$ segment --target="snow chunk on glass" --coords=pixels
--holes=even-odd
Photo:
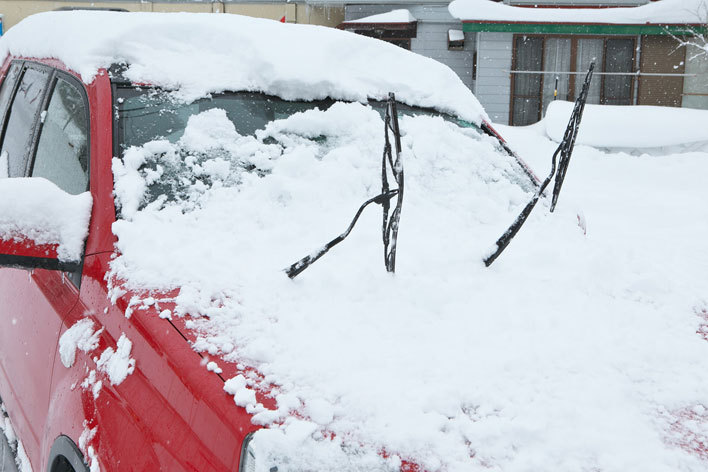
[[[33,178],[10,178],[0,179],[0,239],[22,241],[28,239],[38,245],[57,245],[58,259],[63,262],[75,262],[80,260],[83,254],[84,243],[87,237],[92,205],[92,198],[90,192],[86,192],[72,196],[44,178],[35,177]]]

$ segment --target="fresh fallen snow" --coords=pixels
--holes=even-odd
[[[650,24],[702,24],[708,16],[708,2],[704,0],[662,0],[635,7],[613,8],[541,8],[512,6],[494,2],[490,0],[453,0],[448,7],[452,16],[461,20],[476,21],[524,22],[529,23],[551,23],[556,22],[569,23]]]
[[[464,41],[464,32],[461,30],[454,29],[450,29],[449,31],[448,29],[448,40],[451,41]]]
[[[389,12],[369,16],[354,20],[350,20],[344,23],[408,23],[417,21],[415,17],[406,9],[397,9]]]
[[[98,369],[107,374],[112,385],[120,385],[128,376],[134,372],[136,361],[130,355],[132,348],[132,343],[125,334],[122,334],[117,343],[116,351],[109,347],[103,352],[97,362]]]
[[[55,57],[81,75],[88,84],[100,70],[120,61],[129,64],[124,76],[137,83],[148,83],[168,88],[178,88],[183,97],[195,99],[212,92],[231,91],[257,91],[275,95],[287,100],[331,98],[365,102],[369,99],[384,100],[393,91],[399,100],[410,105],[432,107],[455,114],[468,121],[478,123],[487,116],[478,101],[455,73],[443,64],[382,41],[323,26],[290,24],[229,14],[143,13],[73,11],[43,13],[31,16],[11,28],[0,40],[0,59],[9,54],[28,57]]]
[[[118,204],[125,218],[114,225],[119,255],[111,264],[111,278],[134,290],[181,288],[172,316],[186,316],[199,337],[194,348],[256,370],[263,380],[246,370],[226,382],[225,388],[265,429],[256,434],[253,445],[259,457],[274,460],[280,470],[394,470],[403,459],[413,461],[432,471],[705,470],[707,464],[686,447],[688,437],[707,438],[700,415],[687,422],[685,412],[705,411],[708,401],[708,343],[696,333],[701,322],[695,309],[706,304],[708,253],[704,235],[708,233],[708,153],[692,153],[661,157],[608,154],[578,144],[555,214],[542,202],[504,254],[488,269],[480,260],[531,196],[515,183],[516,169],[489,138],[434,117],[401,117],[405,185],[396,275],[387,274],[382,264],[380,208],[368,208],[349,238],[292,281],[281,270],[342,232],[361,203],[379,192],[383,126],[379,113],[359,104],[339,104],[326,111],[313,110],[271,123],[255,137],[239,136],[217,109],[194,116],[180,142],[157,141],[126,151],[123,162],[114,161]],[[548,171],[555,144],[537,130],[500,127],[515,149],[541,174]],[[175,168],[181,158],[185,175],[203,176],[185,186],[178,202],[143,200],[157,169]],[[272,411],[257,402],[256,392],[264,388],[277,402]],[[576,224],[579,213],[587,220],[587,236]]]
[[[79,349],[85,353],[95,350],[98,346],[100,335],[103,329],[94,331],[94,323],[90,318],[85,318],[78,321],[64,332],[59,340],[59,353],[62,364],[67,368],[72,367],[75,361],[76,354],[76,350]]]
[[[72,262],[79,261],[83,253],[84,242],[87,236],[92,204],[92,199],[89,191],[75,196],[63,191],[53,183],[43,178],[36,177],[32,178],[0,178],[0,240],[23,240],[28,239],[39,245],[57,245],[58,260]]]
[[[696,143],[708,143],[708,111],[679,108],[651,106],[630,106],[586,105],[576,143],[603,148],[655,148],[685,145]],[[565,132],[574,104],[566,101],[553,101],[549,106],[543,121],[548,136],[556,142],[560,142]]]
[[[0,452],[15,454],[14,461],[19,472],[32,472],[33,470],[31,464],[21,441],[17,436],[10,421],[3,403],[0,401],[0,430],[4,435],[12,451],[5,451],[0,444]],[[5,466],[7,462],[5,457],[0,457],[0,467]],[[13,462],[13,458],[9,458],[9,462]]]

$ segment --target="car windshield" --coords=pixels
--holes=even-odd
[[[296,113],[313,109],[326,110],[332,106],[335,100],[305,101],[288,101],[261,93],[245,92],[216,94],[212,96],[187,103],[181,101],[172,93],[158,89],[141,87],[119,87],[117,91],[118,133],[117,140],[123,151],[131,146],[141,146],[150,141],[157,139],[165,139],[175,144],[183,135],[190,117],[211,109],[223,109],[239,134],[247,136],[255,135],[256,131],[265,128],[268,123],[287,118]],[[413,116],[418,115],[439,116],[448,121],[464,127],[476,127],[475,125],[434,110],[398,104],[398,116]],[[383,117],[386,106],[386,102],[370,101],[369,105]]]
[[[310,101],[289,101],[259,93],[245,92],[217,94],[189,102],[182,101],[177,93],[154,88],[134,86],[118,86],[116,96],[115,155],[121,158],[127,172],[134,172],[142,181],[143,195],[135,204],[135,212],[152,203],[179,202],[183,207],[213,186],[237,187],[249,175],[266,176],[282,157],[308,151],[319,160],[329,153],[336,153],[344,149],[359,149],[359,153],[379,139],[383,150],[383,119],[387,102],[351,103],[332,100]],[[462,154],[469,154],[470,148],[456,137],[479,141],[488,138],[474,125],[436,111],[398,104],[399,120],[418,120],[415,133],[409,132],[410,137],[426,135],[425,142],[437,142]],[[481,179],[498,179],[497,172],[502,172],[505,177],[527,189],[529,182],[513,157]],[[370,159],[380,162],[380,151],[372,151]],[[453,138],[443,139],[443,133],[453,133]],[[492,140],[497,150],[503,153],[496,140]],[[119,208],[120,214],[126,216],[126,208]]]

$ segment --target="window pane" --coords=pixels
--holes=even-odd
[[[32,173],[32,177],[43,177],[55,183],[58,187],[71,194],[80,194],[88,189],[88,125],[87,112],[82,95],[77,88],[64,80],[58,79],[52,94],[42,128]]]
[[[22,67],[17,63],[13,63],[8,70],[8,71],[0,89],[0,124],[4,122],[5,113],[8,105],[11,98],[13,89]]]
[[[17,63],[13,63],[10,67],[2,84],[0,87],[0,130],[4,122],[5,116],[12,94],[15,85],[22,67]],[[6,153],[0,154],[0,178],[4,178],[9,176],[9,164]]]
[[[605,68],[604,72],[611,73],[631,73],[633,68],[634,39],[608,39],[606,47]],[[604,81],[604,103],[611,105],[630,105],[632,102],[632,83],[633,77],[630,75],[607,75]]]
[[[576,72],[587,73],[591,63],[595,62],[595,72],[601,72],[601,68],[603,63],[603,57],[604,41],[601,39],[577,39],[577,59]],[[596,104],[600,104],[602,76],[598,75],[594,75],[589,88],[587,103]],[[575,79],[575,95],[576,99],[580,95],[584,81],[586,75],[577,75]]]
[[[683,107],[708,109],[708,55],[695,46],[688,46],[686,53],[686,66],[685,73],[690,76],[685,78],[683,96]]]
[[[41,104],[48,77],[48,71],[44,69],[34,69],[30,68],[25,71],[11,108],[9,120],[0,154],[6,153],[9,160],[9,177],[20,177],[25,176],[31,143],[34,123]]]
[[[544,75],[543,100],[543,106],[544,114],[550,102],[554,100],[554,92],[557,79],[558,85],[558,100],[568,100],[569,75],[566,73],[570,71],[571,42],[570,38],[547,38],[545,42],[544,63],[544,71],[550,72]]]
[[[534,123],[539,120],[542,77],[542,74],[514,74],[514,109],[512,120],[512,125],[524,125]],[[543,38],[537,37],[516,37],[516,44],[515,71],[541,71],[543,55]]]

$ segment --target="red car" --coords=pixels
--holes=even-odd
[[[121,292],[108,277],[111,262],[117,255],[116,236],[111,228],[117,219],[112,156],[119,156],[130,146],[138,146],[158,136],[167,136],[176,123],[160,117],[165,111],[179,115],[179,109],[160,99],[159,90],[124,76],[125,64],[102,68],[88,79],[58,59],[9,55],[0,69],[0,123],[2,127],[0,167],[0,188],[5,199],[0,224],[0,396],[7,421],[6,436],[20,439],[18,457],[34,469],[60,472],[96,470],[145,471],[254,471],[253,452],[247,453],[249,434],[259,428],[251,422],[252,414],[234,404],[234,398],[224,391],[224,382],[237,373],[236,365],[216,359],[207,363],[207,355],[192,348],[197,338],[184,317],[169,317],[174,292],[162,293],[161,303],[145,303],[136,311],[131,292]],[[240,93],[235,90],[192,102],[205,108],[228,108],[230,101],[253,110],[245,127],[255,131],[275,117],[333,104],[333,99],[292,103],[258,92]],[[62,247],[62,215],[85,224],[87,231],[69,235],[74,247]],[[431,112],[399,104],[399,115]],[[58,225],[53,234],[38,234],[32,227]],[[484,122],[481,128],[490,136],[495,132]],[[260,401],[266,405],[274,401],[258,393]],[[0,471],[12,470],[14,464],[5,462]],[[383,113],[385,102],[371,102]]]

